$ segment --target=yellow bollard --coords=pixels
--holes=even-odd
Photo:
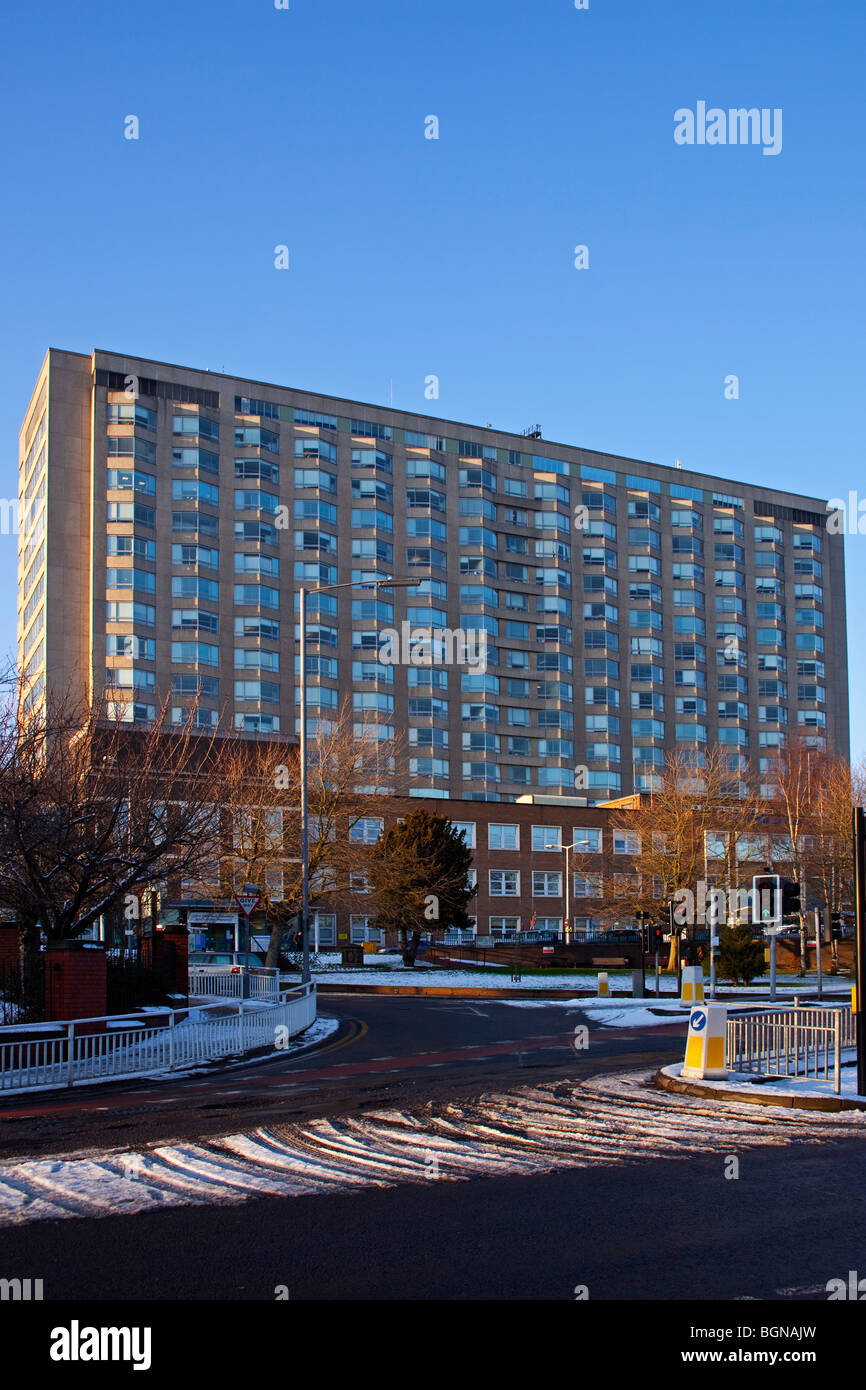
[[[707,1004],[691,1009],[684,1064],[681,1071],[681,1077],[720,1079],[726,1078],[725,1051],[727,1012],[726,1005]]]
[[[609,997],[609,993],[608,972],[599,972],[598,977],[598,997]]]
[[[684,966],[682,972],[682,989],[680,1003],[684,1005],[691,1005],[702,1002],[704,998],[704,982],[703,971],[700,966]]]

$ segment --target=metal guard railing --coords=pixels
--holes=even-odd
[[[270,968],[250,968],[243,966],[213,966],[191,965],[188,970],[190,996],[225,998],[244,998],[261,1000],[278,1001],[280,994],[279,970]]]
[[[832,1073],[835,1094],[841,1091],[841,1052],[855,1046],[855,1022],[850,1007],[816,1008],[796,1006],[792,1009],[756,1011],[727,1020],[726,1065],[729,1071],[781,1077],[801,1077],[829,1081]]]
[[[281,1043],[310,1026],[317,1017],[316,985],[297,986],[272,1004],[239,999],[182,1010],[164,1010],[155,1018],[123,1016],[73,1020],[65,1023],[0,1027],[0,1092],[34,1090],[110,1080],[180,1068]]]

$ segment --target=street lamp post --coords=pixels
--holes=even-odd
[[[301,920],[302,946],[302,984],[309,984],[311,979],[309,929],[309,852],[308,807],[307,730],[306,666],[306,629],[307,595],[347,588],[374,588],[415,587],[422,582],[422,578],[397,580],[392,578],[364,582],[349,582],[311,587],[301,586],[299,590],[299,614],[300,630],[299,661],[300,665],[299,698],[300,780],[302,891]]]
[[[128,926],[124,926],[121,953],[123,959],[132,954],[129,938],[134,936],[140,953],[143,926],[140,912],[137,921],[137,928],[130,930]],[[124,800],[125,804],[125,816],[124,837],[126,846],[127,860],[131,854],[131,794],[130,785],[127,780]],[[111,754],[104,754],[101,759],[103,766],[108,763],[118,767],[118,758]],[[103,914],[98,921],[102,939],[105,942],[105,917]],[[141,895],[136,894],[137,901],[141,901]]]
[[[591,844],[590,840],[583,840],[564,847],[565,866],[565,944],[570,944],[571,923],[570,916],[570,896],[569,867],[568,854],[579,847]],[[545,845],[545,849],[558,849],[559,845],[555,844]]]

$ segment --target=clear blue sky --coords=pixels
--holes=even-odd
[[[547,438],[830,497],[863,487],[864,313],[863,53],[866,49],[866,6],[855,0],[592,0],[585,12],[566,0],[295,0],[285,12],[267,0],[48,0],[6,8],[0,61],[5,215],[0,223],[2,496],[17,494],[17,429],[46,347],[111,348],[384,404],[392,378],[395,405],[517,430],[540,421]],[[713,106],[783,108],[783,152],[766,157],[758,147],[675,145],[675,109]],[[857,617],[866,575],[866,540],[847,539],[854,752],[866,753],[866,724],[859,702],[866,652]],[[15,650],[15,539],[0,537],[0,576],[9,600],[0,620],[0,653]],[[424,401],[424,377],[440,376],[439,403]],[[290,246],[291,269],[274,270],[274,246]],[[740,400],[723,398],[726,374],[740,376]],[[140,117],[140,140],[123,139],[124,117]],[[589,246],[589,270],[573,269],[573,247]],[[440,140],[424,139],[425,116],[439,117]]]

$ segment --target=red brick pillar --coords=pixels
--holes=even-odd
[[[20,932],[18,924],[0,923],[0,985],[10,968],[18,968],[20,961]]]
[[[107,960],[104,947],[91,945],[75,940],[50,943],[45,956],[46,981],[45,985],[46,1007],[46,1019],[53,1021],[104,1016],[106,1012],[107,992]]]
[[[166,961],[168,971],[167,982],[167,991],[188,996],[189,992],[188,970],[189,938],[188,929],[183,925],[157,928],[152,939],[155,960]]]

